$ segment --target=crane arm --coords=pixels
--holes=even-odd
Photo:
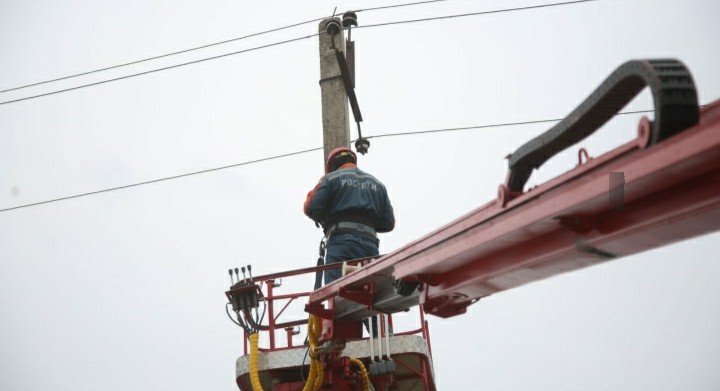
[[[469,305],[486,296],[535,281],[720,230],[720,99],[698,110],[692,78],[681,63],[662,60],[637,62],[623,65],[594,94],[609,94],[613,96],[590,96],[596,103],[575,111],[563,122],[565,130],[556,127],[522,147],[512,160],[507,182],[501,186],[495,199],[429,234],[317,290],[310,295],[306,311],[336,322],[353,322],[377,312],[392,313],[420,304],[427,313],[448,318],[464,313]],[[654,122],[644,117],[639,124],[636,138],[598,157],[591,158],[580,149],[578,165],[571,170],[530,190],[522,190],[530,172],[556,153],[572,145],[594,131],[641,90],[643,80],[650,85],[656,107]],[[399,295],[392,287],[393,281],[418,282],[421,288],[408,295]],[[593,122],[583,118],[584,114],[596,116]],[[633,93],[623,92],[623,82]],[[630,73],[617,75],[621,68]]]

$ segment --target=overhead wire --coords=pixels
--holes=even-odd
[[[104,67],[94,69],[64,76],[30,83],[0,90],[0,93],[8,92],[41,85],[64,80],[106,71],[168,57],[200,50],[263,35],[288,29],[323,20],[325,17],[316,18],[302,21],[241,36],[218,41],[175,51],[165,53]],[[428,0],[421,1],[365,8],[356,10],[353,12],[366,12],[394,8],[405,7],[438,2],[457,1],[455,0]]]
[[[355,12],[363,12],[380,10],[396,8],[404,7],[408,6],[421,5],[425,4],[451,1],[453,0],[426,0],[424,1],[419,1],[407,3],[402,3],[382,6],[378,6],[353,10]]]
[[[135,187],[182,178],[243,166],[312,152],[322,150],[323,146],[291,152],[227,165],[206,169],[165,177],[134,183],[126,185],[113,187],[62,197],[0,209],[0,212],[4,212],[68,200]],[[560,121],[564,118],[555,118],[551,119],[547,119],[489,124],[478,125],[462,127],[444,128],[416,131],[410,131],[390,133],[385,133],[368,136],[365,138],[372,139],[433,133],[449,132],[478,129],[515,126],[556,122]],[[616,115],[623,115],[653,112],[655,110],[635,110],[633,111],[625,111],[617,113]]]
[[[242,36],[224,40],[189,48],[157,55],[127,62],[104,67],[56,78],[27,84],[1,90],[0,93],[8,92],[31,87],[83,76],[128,66],[150,61],[186,53],[224,44],[283,30],[322,20],[322,18],[299,22],[284,26],[270,29]]]
[[[83,197],[119,190],[156,183],[176,179],[227,169],[281,158],[302,154],[323,149],[323,147],[318,147],[267,157],[261,158],[228,165],[206,169],[191,172],[182,174],[159,178],[130,184],[77,194],[48,200],[27,204],[1,209],[0,212],[4,212],[12,210],[24,208]]]
[[[372,24],[368,24],[355,27],[356,29],[363,28],[370,28],[386,26],[412,23],[450,19],[472,16],[486,15],[491,14],[530,10],[550,7],[593,2],[600,1],[602,0],[575,0],[573,1],[569,1],[536,5],[501,9],[457,14],[446,15],[433,17],[384,22]]]
[[[435,133],[466,130],[490,128],[534,124],[554,122],[559,122],[565,118],[555,118],[553,119],[549,119],[525,121],[516,122],[500,123],[481,125],[462,127],[443,128],[417,131],[409,131],[393,133],[388,133],[366,136],[367,139],[412,135]],[[626,111],[620,112],[614,115],[623,115],[653,112],[655,110],[636,110],[634,111]]]
[[[4,105],[57,94],[99,85],[112,82],[136,77],[149,74],[199,63],[226,57],[254,51],[271,47],[285,44],[310,38],[317,36],[317,33],[275,42],[232,52],[181,63],[131,74],[114,78],[103,80],[96,82],[84,84],[68,88],[6,101],[0,102],[0,105]]]
[[[4,105],[76,90],[140,76],[168,70],[217,59],[285,44],[314,37],[318,35],[318,33],[301,36],[254,47],[190,61],[118,77],[80,85],[72,87],[24,97],[0,102],[0,105]],[[393,21],[359,26],[354,28],[370,28],[394,25],[438,20],[500,13],[543,8],[599,1],[601,0],[576,0],[562,2],[520,7],[509,8],[468,13],[456,14],[425,18]],[[437,0],[435,1],[430,1],[411,3],[406,3],[406,5],[413,5],[441,1],[451,1],[449,0]],[[372,9],[364,9],[367,11]]]

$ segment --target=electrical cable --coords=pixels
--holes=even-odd
[[[266,312],[267,306],[267,302],[265,302],[263,308],[262,315],[260,317],[259,322],[256,323],[259,325],[261,325],[264,319]]]
[[[38,94],[1,102],[0,105],[4,105],[62,93],[122,80],[158,72],[217,59],[258,50],[302,40],[317,36],[317,34],[309,34],[311,35],[302,36],[253,47],[241,50],[181,63],[131,74],[123,76],[80,85],[63,89],[51,91],[46,93]]]
[[[490,128],[510,126],[514,126],[555,122],[559,122],[565,118],[555,118],[553,119],[534,120],[528,121],[514,122],[479,125],[463,127],[445,128],[416,131],[410,131],[393,133],[389,133],[367,136],[366,139],[402,136],[424,134],[468,130]],[[614,115],[623,115],[645,113],[650,113],[655,111],[653,110],[636,110],[634,111],[628,111],[620,112]]]
[[[251,164],[277,159],[306,153],[323,149],[323,147],[318,147],[267,157],[218,167],[216,167],[177,175],[149,180],[126,185],[102,189],[48,200],[1,209],[0,212],[4,212],[12,210],[45,204],[77,198],[98,194],[124,189],[165,181],[202,174]]]
[[[454,0],[424,0],[426,1],[421,1],[406,3],[402,3],[390,5],[372,7],[354,10],[352,11],[357,12],[363,12],[380,10],[387,9],[397,8],[409,6],[420,5],[425,4],[443,2],[452,1]]]
[[[298,22],[245,35],[188,48],[135,60],[82,72],[51,79],[26,84],[1,90],[0,93],[8,92],[31,87],[88,75],[114,69],[177,55],[221,45],[263,35],[270,33],[288,29],[323,20],[327,17],[322,17]],[[409,3],[404,3],[385,6],[380,6],[356,10],[353,12],[363,12],[402,7],[438,2],[455,1],[453,0],[428,0]]]
[[[304,368],[305,363],[309,352],[310,346],[308,345],[305,351],[303,359],[302,364],[300,367],[300,375],[303,383],[305,383]]]
[[[255,333],[259,331],[265,316],[267,307],[267,302],[264,302],[263,306],[262,315],[258,316],[258,312],[257,308],[255,308],[256,318],[255,317],[255,322],[257,326],[255,330]]]
[[[62,197],[0,209],[0,212],[4,212],[46,204],[78,198],[135,187],[202,174],[237,167],[303,154],[316,151],[322,150],[324,147],[316,147],[278,155],[212,168],[166,177],[159,178],[130,184],[93,191]],[[445,128],[416,131],[411,131],[379,134],[365,137],[369,139],[374,138],[392,137],[432,133],[449,132],[467,130],[514,126],[555,122],[561,121],[563,118],[548,119],[479,125],[463,127]],[[625,111],[617,113],[616,115],[623,115],[654,112],[654,110],[636,110],[634,111]]]
[[[131,78],[199,63],[266,48],[302,40],[317,36],[318,33],[308,35],[275,42],[268,44],[214,56],[208,57],[164,67],[158,68],[114,78],[108,79],[44,93],[0,102],[0,106],[23,101],[81,89],[107,83]],[[566,5],[599,1],[601,0],[577,0],[563,2],[521,7],[449,15],[425,18],[385,22],[354,27],[357,28],[369,28],[403,24],[473,16],[543,8]],[[427,2],[419,2],[416,4],[423,4]],[[417,3],[407,3],[413,5]]]
[[[305,363],[307,357],[309,352],[310,347],[309,344],[309,339],[307,335],[306,336],[303,343],[303,344],[308,346],[305,351],[301,367],[300,368],[300,375],[303,383],[305,383],[304,371],[303,370]]]
[[[153,56],[123,63],[69,75],[18,86],[1,90],[0,93],[8,92],[40,85],[78,77],[109,70],[137,64],[149,61],[194,51],[224,44],[270,33],[299,26],[313,22],[322,20],[323,18],[299,22],[280,27],[262,31],[234,38],[228,39],[199,46]]]
[[[241,316],[239,311],[234,311],[236,315],[236,317],[238,321],[243,327],[246,331],[250,332],[251,330],[251,328],[249,324],[244,321],[243,320],[242,316]]]
[[[576,0],[570,1],[544,4],[528,6],[501,9],[486,11],[482,11],[458,14],[454,14],[434,17],[394,21],[363,25],[354,27],[355,29],[379,27],[386,26],[438,20],[458,18],[462,17],[483,15],[500,13],[529,10],[559,6],[600,1],[602,0]]]
[[[226,303],[225,309],[226,307],[226,312],[229,318],[233,323],[238,324],[236,325],[243,327],[234,319],[233,319],[229,312],[228,306]]]
[[[243,324],[239,323],[239,322],[232,318],[228,309],[228,305],[231,303],[227,303],[226,306],[225,305],[227,315],[231,321],[242,328],[247,332],[251,331]]]

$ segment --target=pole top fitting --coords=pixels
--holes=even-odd
[[[352,11],[348,11],[343,14],[342,19],[342,26],[346,28],[348,28],[352,26],[357,27],[358,25],[357,17],[356,13]]]
[[[367,153],[370,145],[370,141],[366,138],[359,137],[356,141],[355,144],[356,151],[364,155],[365,154]]]
[[[328,35],[334,36],[338,34],[342,29],[342,27],[340,23],[337,19],[331,19],[326,22],[325,26],[325,30]]]

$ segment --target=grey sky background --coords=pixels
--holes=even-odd
[[[223,312],[228,267],[252,263],[257,274],[313,265],[320,233],[300,211],[304,196],[322,173],[322,152],[318,152],[88,197],[0,213],[0,390],[233,390],[235,360],[241,353],[241,334]],[[357,92],[369,134],[564,117],[624,60],[673,56],[684,61],[693,72],[702,104],[720,98],[718,1],[604,0],[591,3],[520,12],[355,30]],[[0,106],[0,208],[215,167],[322,145],[317,39],[308,40],[53,96]],[[483,299],[461,317],[430,320],[438,389],[530,390],[720,390],[720,305],[719,233],[528,285]],[[339,11],[396,3],[389,0],[366,2],[115,1],[4,1],[0,5],[0,87],[5,88],[168,52],[330,14],[336,5]],[[381,238],[381,252],[391,251],[491,200],[506,174],[505,155],[547,128],[548,124],[376,139],[359,164],[386,183],[398,218],[397,229]],[[314,33],[317,25],[308,25],[197,52],[30,89],[0,94],[2,101]],[[538,4],[546,1],[456,1],[358,14],[361,24]],[[639,114],[614,119],[583,145],[595,156],[634,137]],[[576,147],[548,163],[530,182],[538,184],[574,166]],[[649,109],[652,103],[644,93],[627,109]],[[311,278],[288,283],[288,289],[310,287]]]

